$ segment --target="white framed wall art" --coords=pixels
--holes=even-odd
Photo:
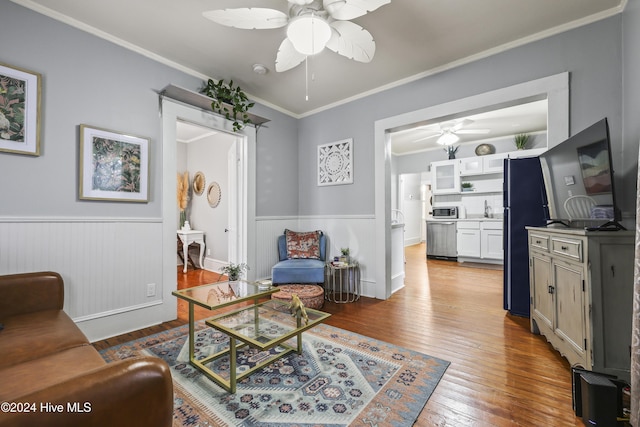
[[[318,177],[317,186],[323,186],[349,184],[353,184],[353,157],[352,138],[343,140],[318,146],[318,154],[317,158],[318,164]]]

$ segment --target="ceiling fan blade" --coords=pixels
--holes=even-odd
[[[335,20],[350,20],[364,15],[369,12],[373,11],[386,4],[390,3],[390,0],[323,0],[323,7]]]
[[[283,72],[293,68],[299,65],[304,60],[306,56],[298,52],[294,47],[290,40],[287,37],[281,44],[278,51],[276,59],[275,68],[277,72]]]
[[[243,29],[270,29],[284,27],[288,21],[288,16],[284,13],[275,9],[261,8],[239,8],[237,9],[229,9],[205,11],[202,15],[206,18],[225,26]]]
[[[371,34],[366,30],[360,26],[350,21],[335,21],[330,23],[332,30],[332,34],[330,39],[326,46],[331,50],[350,59],[366,63],[371,61],[375,53],[375,43]]]
[[[454,133],[458,131],[464,127],[468,126],[474,122],[473,120],[469,119],[465,119],[454,122],[455,123],[451,128],[451,129]]]
[[[455,131],[452,133],[461,134],[486,134],[490,132],[490,129],[462,129],[460,130]]]
[[[433,138],[439,137],[443,135],[442,131],[441,133],[436,134],[421,138],[415,140],[412,142],[418,142],[426,140]]]

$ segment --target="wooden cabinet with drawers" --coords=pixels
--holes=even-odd
[[[634,231],[615,231],[588,232],[578,229],[561,229],[528,227],[529,239],[529,258],[531,306],[531,332],[542,334],[571,364],[591,370],[612,374],[629,381],[630,377],[630,343],[632,319]]]

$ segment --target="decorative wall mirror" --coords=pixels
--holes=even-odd
[[[209,205],[213,208],[217,207],[220,201],[221,197],[221,190],[220,185],[216,182],[214,182],[209,185],[207,192],[207,197]]]
[[[203,194],[206,183],[206,181],[205,177],[203,173],[199,171],[194,175],[193,184],[192,183],[194,193],[197,195],[201,195]]]

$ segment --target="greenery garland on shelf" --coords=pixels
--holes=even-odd
[[[236,132],[242,129],[248,124],[253,124],[247,112],[252,107],[256,104],[250,101],[246,95],[239,86],[235,86],[231,79],[227,85],[222,79],[215,83],[212,79],[209,79],[206,84],[201,93],[213,98],[211,105],[213,111],[223,116],[228,120],[233,120],[233,128]]]

